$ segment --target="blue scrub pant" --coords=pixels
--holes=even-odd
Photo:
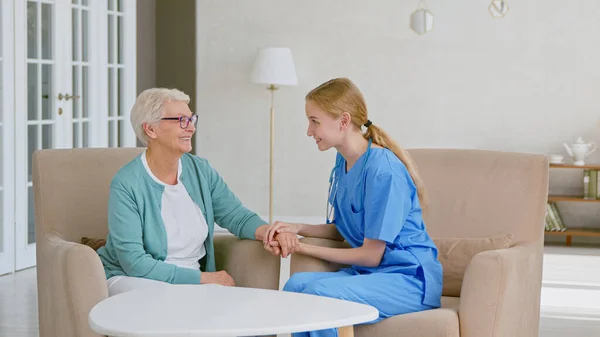
[[[379,311],[379,317],[369,324],[375,323],[391,316],[431,309],[434,307],[422,304],[424,289],[424,282],[416,277],[397,273],[386,273],[358,274],[355,270],[348,268],[335,272],[305,272],[293,274],[284,287],[284,291],[295,292],[336,298],[371,305]],[[316,331],[293,333],[293,337],[338,337],[337,329],[326,329]]]

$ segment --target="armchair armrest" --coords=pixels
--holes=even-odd
[[[264,249],[262,242],[252,240],[240,239],[228,233],[226,234],[214,234],[215,261],[217,270],[225,270],[231,275],[237,286],[277,290],[279,287],[280,257],[272,255]]]
[[[543,245],[539,243],[525,243],[506,249],[482,252],[474,256],[467,268],[462,285],[460,307],[459,311],[461,336],[471,337],[498,336],[538,336],[542,274]]]
[[[49,235],[38,243],[37,260],[38,284],[38,300],[40,320],[40,336],[100,336],[90,329],[88,323],[88,315],[93,306],[102,300],[108,297],[106,278],[100,259],[94,250],[84,245],[66,241],[55,235]]]
[[[77,323],[78,336],[97,335],[91,331],[88,322],[88,315],[92,308],[98,303],[108,297],[108,290],[106,276],[101,260],[95,251],[86,245],[79,244],[75,244],[66,251],[65,262],[65,272],[69,299],[73,306],[73,312]]]

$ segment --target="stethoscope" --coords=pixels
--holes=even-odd
[[[341,167],[342,160],[338,161],[336,159],[336,163],[330,173],[329,182],[328,196],[327,201],[326,220],[326,224],[331,224],[334,220],[333,216],[334,214],[334,207],[332,203],[334,203],[337,195],[338,183],[339,183],[338,178],[335,173],[336,173],[337,169]],[[365,162],[364,161],[363,171],[368,161],[372,143],[372,139],[369,138]],[[331,194],[333,190],[333,195]]]

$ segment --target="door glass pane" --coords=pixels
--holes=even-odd
[[[114,4],[114,0],[107,0],[108,4],[108,10],[114,10],[115,6]]]
[[[119,16],[118,18],[117,37],[118,42],[116,46],[118,49],[118,63],[121,64],[123,63],[123,17]]]
[[[79,87],[79,66],[75,65],[72,68],[72,93],[76,96],[80,94]],[[78,119],[80,116],[80,111],[79,107],[78,100],[72,100],[73,108],[73,116],[74,120]]]
[[[73,147],[78,148],[80,147],[80,143],[79,141],[80,137],[79,132],[79,122],[74,122],[73,125],[73,137],[72,141],[73,143]]]
[[[52,58],[52,53],[53,51],[51,39],[53,33],[52,10],[52,5],[48,4],[41,4],[42,8],[42,15],[41,19],[42,25],[41,33],[42,37],[42,58],[47,60]]]
[[[52,71],[53,67],[52,65],[44,64],[41,66],[42,70],[42,91],[44,94],[41,101],[42,103],[42,118],[47,120],[52,119],[53,111],[53,104],[54,100],[50,98],[55,97],[53,91]]]
[[[38,148],[38,126],[36,125],[29,125],[28,128],[28,141],[27,145],[28,151],[28,182],[32,182],[32,170],[31,161],[32,155]]]
[[[54,147],[53,125],[43,125],[42,128],[42,149],[49,149]]]
[[[115,131],[115,122],[113,121],[109,121],[109,147],[114,147],[116,146]]]
[[[28,88],[27,94],[28,120],[34,120],[38,119],[37,110],[38,112],[37,105],[37,97],[38,99],[37,88],[38,66],[34,63],[29,63],[27,66],[27,75],[28,79],[27,90]]]
[[[118,99],[117,106],[117,115],[119,116],[123,116],[124,110],[123,108],[122,91],[124,87],[123,85],[124,77],[123,75],[124,69],[120,68],[118,70],[118,78],[116,90],[116,94]]]
[[[73,10],[72,8],[72,60],[74,61],[78,61],[79,59],[79,10],[74,8]]]
[[[117,2],[117,8],[119,12],[122,12],[123,10],[123,5],[122,0],[116,0]]]
[[[87,122],[83,122],[85,123],[82,123],[83,128],[82,129],[82,139],[83,141],[82,146],[84,147],[88,147],[89,145],[88,141],[89,135],[89,126],[88,128],[89,123]]]
[[[113,68],[109,68],[108,87],[109,98],[108,103],[109,112],[109,116],[113,116],[116,115],[115,106],[115,97],[116,89],[114,84],[115,82],[114,76],[115,77]]]
[[[88,116],[88,107],[89,109],[88,102],[89,102],[88,97],[88,89],[89,85],[88,80],[88,66],[83,66],[82,69],[82,93],[80,101],[82,105],[83,118],[87,118]]]
[[[37,54],[38,28],[37,20],[38,10],[38,4],[34,2],[28,2],[27,5],[27,51],[28,58],[33,59],[37,58],[38,52]]]
[[[115,63],[114,62],[114,53],[113,49],[114,45],[114,19],[113,15],[108,15],[108,60],[109,64]]]
[[[88,60],[88,10],[83,10],[81,11],[82,15],[81,31],[82,51],[82,60],[85,62],[89,61]]]
[[[32,186],[29,186],[27,190],[28,198],[28,223],[27,240],[28,244],[36,243],[35,242],[35,224],[34,219],[33,196],[33,191]]]
[[[118,146],[120,147],[124,146],[123,137],[124,126],[124,122],[122,119],[118,121]]]

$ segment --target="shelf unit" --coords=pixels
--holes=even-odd
[[[600,237],[600,228],[569,228],[564,231],[545,231],[545,235],[562,236],[566,237],[566,245],[571,246],[573,236],[584,237]],[[548,202],[573,202],[596,203],[600,203],[600,199],[584,199],[583,196],[548,195]],[[550,164],[550,168],[567,168],[600,170],[600,165],[587,165],[557,164]]]

